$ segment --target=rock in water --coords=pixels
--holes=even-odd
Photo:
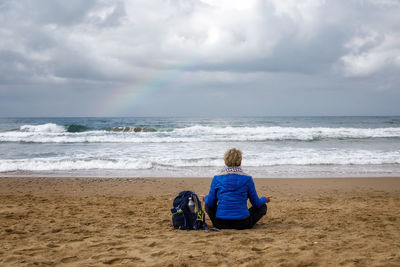
[[[142,128],[142,131],[145,132],[156,132],[156,128],[155,130],[154,128],[145,126],[145,127]]]

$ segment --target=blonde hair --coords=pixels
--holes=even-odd
[[[232,148],[225,152],[224,157],[225,165],[228,167],[236,167],[241,166],[242,156],[242,152],[239,150],[235,148]]]

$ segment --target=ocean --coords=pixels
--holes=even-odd
[[[100,177],[211,177],[224,166],[223,155],[228,148],[236,147],[243,151],[242,167],[245,171],[255,177],[363,177],[400,176],[400,117],[256,117],[222,118],[151,117],[91,118],[0,118],[0,176],[59,176]]]

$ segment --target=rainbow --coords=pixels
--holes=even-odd
[[[194,64],[186,64],[183,66],[158,71],[154,74],[135,80],[122,86],[110,89],[108,93],[102,98],[102,102],[97,106],[102,109],[98,112],[103,116],[119,116],[127,115],[129,108],[129,110],[142,104],[150,97],[156,97],[157,93],[163,90],[165,90],[172,86],[184,75],[186,71],[193,68]],[[131,115],[135,114],[128,114]]]

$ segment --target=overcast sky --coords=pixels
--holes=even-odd
[[[400,115],[400,0],[285,0],[245,0],[147,0],[143,1],[71,0],[0,0],[0,116],[239,116],[256,115],[261,116],[284,115]]]

